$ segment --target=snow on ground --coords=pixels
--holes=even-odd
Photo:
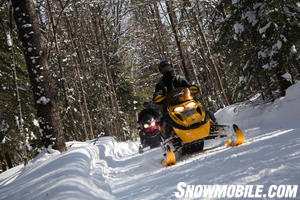
[[[217,112],[216,116],[219,122],[229,124],[236,123],[245,131],[246,141],[242,146],[230,148],[225,147],[224,140],[205,143],[205,151],[185,158],[174,166],[165,168],[160,165],[161,152],[159,148],[138,155],[138,142],[124,142],[118,143],[109,136],[86,142],[67,142],[68,151],[63,153],[56,152],[52,154],[42,153],[25,167],[19,166],[0,174],[0,200],[46,199],[76,199],[80,200],[103,199],[176,199],[174,194],[177,190],[177,183],[183,181],[189,184],[258,184],[267,186],[273,184],[287,184],[292,185],[300,183],[300,81],[287,90],[286,96],[266,105],[246,106],[238,104],[227,107]],[[299,193],[296,198],[300,198]]]

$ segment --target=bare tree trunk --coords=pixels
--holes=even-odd
[[[15,94],[17,105],[17,109],[18,121],[17,125],[22,139],[22,157],[24,164],[25,165],[26,165],[28,161],[28,157],[26,145],[26,136],[24,130],[23,122],[23,118],[21,102],[19,91],[18,80],[16,69],[16,64],[14,56],[14,51],[13,46],[14,44],[13,39],[13,35],[12,12],[12,8],[13,7],[9,6],[9,25],[10,29],[8,34],[7,35],[8,44],[10,52],[11,67],[12,67],[13,76],[15,88]]]
[[[114,85],[114,82],[112,76],[111,71],[108,66],[105,56],[104,52],[105,46],[105,37],[104,21],[102,17],[102,12],[100,12],[100,20],[99,24],[101,32],[100,36],[100,40],[96,35],[97,39],[97,41],[98,43],[101,56],[102,64],[107,82],[108,86],[110,89],[110,91],[108,91],[111,99],[112,107],[114,111],[116,117],[115,122],[113,122],[116,134],[120,140],[124,140],[124,136],[122,133],[121,125],[120,120],[119,108],[118,103],[116,92]],[[98,28],[94,27],[95,31],[95,34],[98,35],[97,29]]]
[[[65,81],[66,81],[62,65],[61,60],[60,49],[58,45],[57,36],[55,28],[54,20],[52,14],[51,6],[49,0],[47,0],[47,1],[49,12],[51,22],[51,26],[53,34],[53,36],[55,47],[55,52],[58,64],[60,76],[60,84],[59,86],[63,91],[65,103],[65,107],[67,107],[67,109],[66,114],[71,124],[72,131],[71,129],[71,135],[76,138],[78,134],[77,132],[77,128],[75,124],[74,116],[72,111],[68,111],[68,109],[70,106],[66,90],[66,85]]]
[[[163,31],[162,28],[163,28],[162,25],[161,18],[157,4],[157,2],[153,3],[153,4],[155,12],[155,16],[156,28],[159,35],[159,40],[161,44],[160,43],[162,50],[163,57],[164,56],[168,56],[164,54],[166,53],[167,52],[166,45],[163,44],[163,40],[161,39],[163,39],[162,34],[163,36],[162,31]]]
[[[90,116],[86,98],[86,94],[85,89],[83,83],[81,79],[81,74],[80,69],[78,65],[79,64],[80,66],[84,66],[82,51],[78,50],[81,48],[79,44],[78,46],[74,38],[77,38],[77,36],[75,32],[73,30],[69,20],[68,19],[66,15],[65,16],[65,22],[67,23],[68,29],[68,33],[73,49],[75,49],[77,55],[78,61],[78,62],[76,65],[76,72],[78,75],[79,84],[82,94],[83,99],[83,103],[85,110],[86,115],[89,126],[89,139],[93,139],[94,137],[94,132],[91,119]],[[61,7],[63,7],[61,0],[60,1]]]
[[[220,72],[222,76],[223,74],[223,78],[222,80],[224,88],[227,88],[226,92],[226,96],[228,100],[228,101],[230,105],[233,101],[232,98],[232,94],[228,88],[228,84],[226,78],[226,74],[224,70],[222,69],[224,69],[221,58],[218,54],[217,59],[218,63],[220,67]],[[211,31],[213,38],[214,41],[216,41],[216,35],[214,30],[213,23],[212,24]]]
[[[83,101],[87,117],[87,118],[89,125],[90,130],[89,131],[89,139],[93,139],[94,137],[94,132],[91,119],[88,108],[87,104],[86,95],[85,89],[83,83],[81,79],[81,75],[80,70],[77,64],[77,73],[79,78],[79,82],[83,97]]]
[[[191,9],[191,14],[193,15],[194,19],[196,22],[198,26],[199,30],[199,32],[203,41],[203,43],[208,52],[208,58],[210,62],[213,67],[213,69],[215,76],[217,80],[217,84],[223,98],[225,103],[225,105],[229,105],[229,102],[223,86],[218,70],[213,58],[211,51],[209,46],[204,32],[201,24],[197,18],[195,13],[193,9]],[[186,0],[187,4],[191,6],[191,4],[189,0]]]
[[[4,153],[5,152],[1,151],[0,156],[0,161],[2,172],[7,170],[7,166],[8,168],[7,164],[3,155]],[[1,148],[0,150],[2,150]]]
[[[25,58],[29,75],[33,90],[36,109],[39,123],[45,147],[52,147],[60,151],[66,150],[61,121],[58,108],[55,97],[54,85],[48,65],[47,54],[47,50],[45,49],[45,45],[40,32],[40,27],[38,23],[33,1],[29,0],[12,0],[12,4],[14,9],[14,16],[18,29],[20,41],[22,41]]]
[[[112,87],[111,89],[112,84],[110,81],[110,79],[108,77],[108,72],[105,55],[104,54],[103,46],[104,46],[101,40],[98,28],[99,28],[99,23],[98,25],[96,17],[94,14],[92,20],[93,24],[93,28],[95,35],[95,37],[99,53],[99,57],[101,61],[101,66],[105,76],[107,85],[105,93],[108,93],[110,100],[111,107],[114,111],[115,110],[115,106],[114,99],[112,93]],[[110,134],[112,135],[116,135],[115,134],[114,130],[110,130]],[[106,128],[110,126],[108,121],[106,120],[105,119],[107,127]],[[99,71],[101,71],[100,68]],[[102,96],[104,96],[103,94]]]
[[[11,158],[8,152],[5,152],[5,158],[8,168],[13,168],[13,166]]]
[[[196,48],[192,46],[191,45],[192,51],[197,51],[201,52],[197,54],[194,58],[195,62],[194,60],[196,66],[203,66],[204,70],[204,71],[200,72],[200,67],[194,67],[192,63],[192,59],[190,59],[193,72],[196,78],[197,83],[199,84],[200,88],[204,88],[205,89],[201,90],[202,97],[202,101],[205,100],[206,102],[206,106],[210,105],[209,95],[214,88],[213,77],[211,71],[208,66],[207,60],[204,58],[206,57],[205,53],[203,49],[204,49],[202,42],[199,38],[197,34],[197,30],[194,24],[190,23],[190,27],[195,31],[187,31],[190,32],[191,37],[195,38],[196,46],[198,48]],[[182,13],[183,16],[185,12],[186,19],[184,20],[190,20],[189,17],[188,11],[184,8],[182,9],[183,15]],[[202,83],[200,83],[199,76],[202,77]]]
[[[172,7],[172,1],[166,0],[166,2],[168,13],[170,20],[172,29],[179,52],[181,60],[181,63],[184,71],[185,77],[188,80],[186,81],[190,81],[190,77],[186,64],[182,49],[181,44],[179,40],[179,39],[176,26],[177,26],[175,16],[176,18],[174,11]]]
[[[78,87],[78,85],[76,81],[76,79],[81,79],[80,78],[80,77],[78,78],[79,74],[78,76],[77,70],[78,69],[74,68],[74,74],[75,80],[73,82],[76,93],[77,92],[79,107],[81,115],[82,124],[85,138],[82,139],[87,140],[89,139],[89,135],[87,131],[86,125],[86,121],[83,108],[81,101],[82,97],[81,98],[81,93]],[[76,64],[77,66],[77,63]]]

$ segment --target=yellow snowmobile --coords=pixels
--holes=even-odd
[[[162,147],[164,151],[164,158],[161,163],[167,166],[175,164],[177,156],[203,150],[205,140],[226,137],[231,137],[225,142],[229,146],[236,146],[241,144],[245,141],[245,137],[241,129],[235,124],[231,127],[227,125],[220,125],[212,121],[201,104],[194,100],[194,95],[199,92],[198,87],[192,86],[189,88],[175,88],[165,95],[159,95],[154,98],[154,102],[157,104],[165,104],[168,111],[168,116],[164,120],[169,127],[171,127],[170,137],[162,142]]]

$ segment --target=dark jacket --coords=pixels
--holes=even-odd
[[[166,73],[159,81],[156,85],[155,87],[155,91],[153,95],[153,98],[157,96],[159,94],[164,94],[170,92],[173,88],[184,87],[190,87],[190,85],[186,80],[179,76],[175,76],[174,73]]]

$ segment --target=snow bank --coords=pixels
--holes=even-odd
[[[103,137],[92,141],[89,143],[92,143],[96,145],[101,145],[104,152],[105,156],[113,156],[115,160],[116,159],[120,159],[123,157],[124,157],[128,156],[137,152],[138,148],[138,146],[136,142],[130,142],[132,141],[124,142],[117,142],[111,137]]]
[[[297,83],[289,87],[286,92],[286,99],[290,101],[298,99],[300,99],[300,81],[297,82]]]
[[[19,166],[0,174],[0,199],[13,200],[34,199],[38,200],[43,199],[76,199],[80,200],[97,199],[116,199],[112,194],[110,186],[105,177],[105,172],[109,169],[109,165],[114,165],[114,162],[118,162],[123,157],[137,152],[138,145],[132,142],[124,143],[117,143],[112,137],[106,137],[98,140],[85,142],[67,142],[69,150],[63,153],[55,152],[51,154],[46,153],[45,151],[41,153],[25,167]],[[111,161],[106,157],[112,156]]]
[[[216,117],[219,122],[222,123],[232,124],[235,123],[245,128],[247,127],[260,126],[264,125],[265,126],[269,125],[276,126],[273,128],[288,127],[298,124],[300,120],[300,80],[297,83],[289,87],[286,91],[285,97],[280,98],[271,103],[259,105],[246,105],[246,106],[242,103],[235,104],[227,107],[216,112]]]

